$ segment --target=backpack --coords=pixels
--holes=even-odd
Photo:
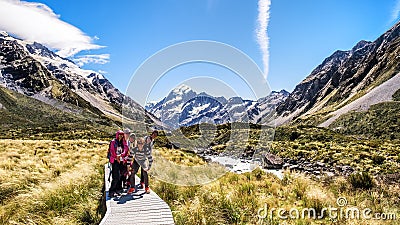
[[[117,143],[118,142],[113,140],[115,140],[114,138],[111,142],[110,140],[109,147],[107,153],[107,158],[110,159],[111,155],[110,149],[111,151],[111,146],[112,142],[114,141],[114,146],[114,148],[117,148]]]

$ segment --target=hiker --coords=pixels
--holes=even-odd
[[[128,188],[128,178],[129,174],[127,167],[126,157],[124,157],[123,162],[124,165],[120,172],[121,173],[121,177],[122,187],[124,188]],[[123,130],[124,136],[124,140],[126,143],[128,147],[127,153],[126,156],[128,155],[129,151],[129,139],[131,132],[129,128],[127,128]]]
[[[133,133],[131,133],[128,140],[128,144],[129,148],[133,148],[137,146],[136,135]]]
[[[130,174],[130,170],[132,159],[130,152],[131,152],[131,149],[135,148],[137,146],[136,139],[136,135],[133,133],[132,132],[129,136],[127,144],[129,149],[129,154],[127,154],[126,159],[126,169],[128,177],[126,182],[126,186],[129,187],[130,187],[130,178],[129,180]]]
[[[124,129],[124,138],[128,143],[129,141],[129,139],[131,132],[129,128],[125,128],[127,129]]]
[[[131,185],[128,191],[128,195],[134,192],[136,192],[135,183],[135,176],[138,171],[139,167],[141,167],[142,171],[143,179],[145,187],[145,193],[150,193],[148,174],[148,172],[150,169],[152,165],[153,159],[151,153],[151,149],[147,146],[145,146],[145,142],[144,138],[138,138],[137,143],[137,147],[132,148],[130,149],[130,153],[128,159],[128,164],[130,161],[131,165],[131,169],[130,182]]]
[[[150,136],[146,136],[145,139],[146,142],[144,143],[147,144],[151,149],[152,151],[154,144],[155,137],[156,139],[158,135],[158,131],[156,130],[154,130],[151,134]]]
[[[121,171],[124,170],[124,159],[128,153],[128,147],[126,142],[124,139],[124,132],[120,130],[116,132],[116,138],[110,142],[110,157],[109,162],[111,163],[112,167],[112,180],[111,185],[109,190],[110,196],[114,197],[118,194],[122,193],[123,188],[122,187],[122,176]]]
[[[155,139],[158,135],[158,131],[156,130],[154,130],[151,134],[150,136],[147,136],[143,139],[145,140],[144,145],[145,147],[150,149],[150,154],[152,154],[153,147],[154,145],[154,141]],[[142,174],[143,174],[143,168],[141,168],[141,172],[140,183],[142,190],[144,187],[144,178]]]

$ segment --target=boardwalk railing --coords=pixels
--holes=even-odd
[[[167,203],[162,200],[157,194],[152,191],[150,194],[145,194],[143,189],[139,189],[136,193],[130,194],[125,193],[118,197],[109,197],[109,190],[112,178],[109,179],[111,170],[109,165],[105,164],[105,197],[107,210],[105,215],[100,224],[101,225],[105,225],[124,224],[128,225],[137,224],[143,225],[144,224],[148,225],[174,224],[172,213]],[[135,177],[136,185],[138,185],[139,181],[138,177]]]

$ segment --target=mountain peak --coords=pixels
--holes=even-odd
[[[0,31],[0,36],[4,37],[8,37],[9,36],[7,32],[5,31]]]
[[[182,84],[172,90],[169,95],[158,103],[151,102],[146,105],[146,110],[158,117],[163,119],[163,122],[175,128],[182,126],[189,126],[207,121],[209,123],[219,124],[233,122],[243,122],[264,123],[267,115],[274,110],[277,104],[285,100],[289,93],[285,90],[273,92],[268,96],[256,101],[252,100],[245,100],[238,96],[231,97],[227,100],[224,96],[215,97],[205,92],[197,93],[191,89],[188,85]]]
[[[54,52],[50,51],[47,47],[37,42],[33,42],[32,44],[27,44],[26,47],[28,51],[32,54],[40,56],[45,57],[52,59],[57,58],[57,56]]]
[[[358,42],[352,49],[353,52],[363,48],[368,45],[372,43],[372,42],[364,40],[362,40]]]
[[[185,84],[182,84],[172,90],[172,93],[178,94],[179,95],[183,95],[181,94],[187,93],[193,90],[189,87],[189,86]]]
[[[283,89],[279,91],[273,91],[272,90],[271,95],[277,94],[280,94],[284,96],[288,96],[290,93],[284,89]]]

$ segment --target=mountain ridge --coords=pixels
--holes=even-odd
[[[303,118],[311,115],[320,114],[322,121],[328,113],[337,109],[349,103],[362,96],[375,87],[390,79],[400,71],[400,63],[396,59],[400,52],[400,24],[399,22],[374,41],[359,41],[352,49],[345,51],[338,50],[328,57],[319,65],[302,81],[298,84],[286,100],[277,107],[277,113],[278,117],[277,122],[280,125],[293,121],[298,118]]]
[[[14,91],[18,92],[46,103],[66,112],[73,113],[79,113],[75,106],[103,117],[109,117],[118,123],[123,121],[128,126],[133,126],[137,123],[143,123],[150,122],[150,126],[157,125],[162,126],[162,124],[153,116],[148,113],[138,104],[129,97],[124,95],[116,88],[101,74],[95,71],[82,69],[71,60],[60,57],[45,46],[37,42],[26,41],[12,37],[4,31],[0,33],[0,85]]]
[[[164,99],[156,103],[152,102],[146,105],[145,108],[150,112],[172,127],[177,128],[183,126],[189,126],[200,123],[207,123],[220,124],[241,121],[239,122],[262,123],[267,114],[272,113],[276,105],[289,94],[286,90],[274,91],[269,95],[259,99],[256,101],[243,99],[237,96],[227,99],[223,96],[215,97],[204,92],[198,93],[194,92],[188,85],[180,85],[172,90]]]

